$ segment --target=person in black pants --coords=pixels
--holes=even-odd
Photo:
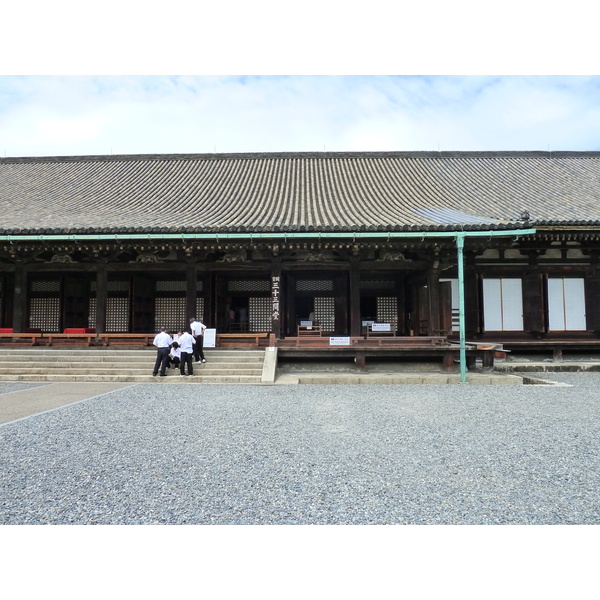
[[[194,318],[190,319],[190,327],[191,333],[194,338],[195,342],[194,347],[194,359],[196,363],[200,362],[204,363],[206,362],[203,351],[203,338],[206,327],[203,323],[199,321]]]
[[[187,364],[187,376],[193,376],[193,366],[192,364],[194,339],[192,335],[185,330],[178,338],[178,342],[181,350],[180,373],[181,376],[186,375],[185,370]]]
[[[166,370],[170,347],[173,341],[170,335],[166,332],[166,328],[162,327],[160,332],[154,339],[153,343],[157,348],[157,356],[153,371],[153,376],[157,375],[160,368],[160,376],[166,376]]]

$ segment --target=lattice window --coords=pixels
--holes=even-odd
[[[129,332],[129,303],[128,298],[113,298],[109,297],[107,300],[106,332]]]
[[[107,292],[129,292],[129,281],[125,280],[116,280],[114,281],[107,281]]]
[[[204,287],[203,285],[203,281],[202,280],[198,280],[196,284],[196,291],[198,292],[202,292]]]
[[[329,280],[296,280],[296,290],[299,291],[333,291],[333,281]]]
[[[391,323],[395,331],[397,329],[398,313],[398,306],[397,297],[377,297],[377,321],[381,323]]]
[[[155,298],[155,330],[159,331],[162,326],[166,327],[170,331],[183,329],[187,326],[186,315],[186,298]]]
[[[89,317],[88,318],[88,328],[96,328],[97,303],[96,298],[89,298],[88,313]]]
[[[394,290],[396,286],[396,282],[393,280],[361,280],[360,285],[360,290]]]
[[[156,292],[187,292],[187,281],[156,281]]]
[[[314,297],[315,321],[320,324],[323,332],[330,332],[335,331],[335,299],[332,297]]]
[[[33,280],[31,283],[31,292],[35,293],[39,293],[60,292],[60,281],[56,280],[51,281],[45,280]]]
[[[233,292],[270,292],[270,280],[230,280],[228,283],[228,291]]]
[[[51,332],[55,333],[59,332],[60,302],[60,298],[31,298],[30,303],[30,310],[29,327],[39,329],[45,332]]]
[[[271,332],[271,298],[262,298],[249,298],[249,329],[253,332]]]
[[[196,306],[195,308],[196,312],[195,316],[198,320],[202,321],[203,320],[204,310],[204,298],[202,297],[197,297],[196,300]]]

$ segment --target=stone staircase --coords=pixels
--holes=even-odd
[[[265,355],[265,349],[232,349],[210,348],[204,350],[207,363],[193,363],[194,377],[181,377],[178,369],[167,369],[167,377],[153,377],[152,372],[156,356],[156,350],[152,348],[142,349],[97,349],[84,347],[67,349],[19,348],[0,348],[0,382],[14,381],[29,382],[126,382],[163,384],[168,383],[253,384],[270,383],[263,380],[263,370]]]

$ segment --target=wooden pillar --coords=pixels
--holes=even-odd
[[[204,315],[197,315],[196,312],[197,286],[197,278],[196,263],[188,263],[186,267],[186,314],[188,319],[194,317],[204,323]]]
[[[356,367],[359,370],[365,370],[366,366],[366,351],[362,350],[357,350],[355,359]]]
[[[106,333],[107,301],[107,271],[105,265],[97,265],[96,282],[96,321],[95,326],[97,334]]]
[[[476,339],[481,330],[479,311],[479,281],[476,270],[475,260],[475,256],[473,252],[465,251],[464,256],[464,279],[465,301],[465,333],[467,339]]]
[[[587,329],[596,333],[600,333],[600,253],[594,252],[590,252],[592,259],[592,271],[585,277],[585,295],[586,311]]]
[[[494,350],[486,350],[482,352],[482,368],[488,370],[492,370],[494,366]]]
[[[285,308],[286,304],[284,299],[283,288],[283,281],[281,275],[281,265],[279,261],[272,263],[271,272],[271,298],[272,302],[271,309],[271,330],[276,339],[280,339],[282,330],[281,324],[282,318],[285,313]]]
[[[215,298],[215,291],[216,287],[215,280],[216,274],[210,273],[203,277],[203,289],[202,293],[204,298],[204,313],[202,322],[211,328],[218,328],[217,305]],[[198,318],[202,318],[200,315]]]
[[[523,321],[524,331],[536,334],[542,333],[546,331],[545,320],[544,283],[544,278],[538,267],[538,260],[537,251],[528,252],[529,256],[529,267],[526,273],[523,274],[522,282],[523,296]]]
[[[350,328],[350,335],[353,337],[357,337],[361,335],[360,295],[360,267],[358,257],[352,257],[350,261],[349,286]]]
[[[403,274],[399,274],[397,278],[396,290],[397,302],[397,335],[408,335],[409,333],[407,326],[406,301],[405,277]]]
[[[455,352],[449,351],[444,353],[443,358],[443,371],[450,373],[454,371],[454,362]]]
[[[285,283],[283,287],[284,288],[285,306],[285,312],[281,315],[285,320],[281,325],[284,337],[285,335],[296,336],[297,334],[297,326],[295,317],[296,313],[296,275],[288,271],[286,271]]]
[[[22,262],[17,262],[15,266],[14,287],[13,314],[13,322],[12,326],[15,333],[22,333],[28,325],[27,304],[27,274],[25,266]]]
[[[428,335],[438,335],[440,330],[440,292],[439,287],[440,285],[439,258],[436,256],[427,276],[428,298]]]

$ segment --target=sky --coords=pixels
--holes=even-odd
[[[573,0],[559,15],[540,2],[507,0],[500,10],[467,0],[425,3],[421,6],[375,0],[366,5],[326,0],[287,5],[269,0],[220,4],[174,0],[161,13],[136,0],[106,0],[102,9],[67,0],[5,8],[0,34],[0,157],[168,153],[404,151],[600,150],[600,76],[595,76],[594,20],[589,14],[589,3]]]
[[[376,75],[316,76],[47,76],[0,76],[0,154],[7,157],[30,156],[171,153],[397,151],[600,150],[600,77],[570,76],[387,76]]]

